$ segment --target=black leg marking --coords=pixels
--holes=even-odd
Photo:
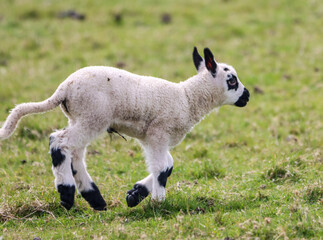
[[[75,186],[63,185],[61,184],[57,186],[57,189],[60,194],[61,204],[63,206],[68,210],[70,210],[74,203]]]
[[[65,155],[61,153],[61,149],[57,148],[59,149],[52,149],[50,150],[52,159],[52,163],[54,167],[56,167],[62,164],[62,163],[65,159]]]
[[[159,183],[159,185],[165,187],[167,182],[168,172],[168,170],[164,170],[166,171],[161,172],[158,177],[157,179]]]
[[[160,173],[157,179],[160,185],[161,186],[165,187],[167,182],[167,178],[171,175],[173,168],[173,167],[169,168],[168,168],[164,171]]]
[[[71,162],[71,168],[73,176],[74,176],[78,173],[77,172],[73,167],[73,164]]]
[[[91,184],[93,189],[88,191],[85,191],[81,192],[82,197],[88,202],[93,209],[98,210],[106,210],[106,203],[101,194],[98,188],[95,183],[92,182]]]
[[[134,207],[140,203],[143,199],[147,197],[149,193],[147,188],[143,185],[139,184],[135,184],[133,188],[127,192],[127,196],[126,199],[128,207]]]

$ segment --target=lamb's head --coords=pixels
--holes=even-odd
[[[222,63],[217,63],[214,59],[212,52],[207,48],[204,49],[204,59],[200,56],[198,52],[196,47],[194,47],[193,56],[193,60],[196,68],[199,74],[203,74],[203,77],[205,77],[211,82],[217,93],[222,95],[219,105],[234,105],[240,107],[246,106],[250,96],[249,92],[240,81],[235,70],[232,66]]]

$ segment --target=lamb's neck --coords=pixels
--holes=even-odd
[[[204,118],[204,116],[211,112],[215,107],[220,106],[220,102],[216,95],[216,91],[211,83],[201,74],[199,74],[190,78],[184,82],[182,82],[183,87],[186,95],[189,108],[188,110],[190,114],[190,119],[192,122],[192,124],[196,124]]]

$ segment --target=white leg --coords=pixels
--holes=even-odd
[[[69,210],[74,204],[75,185],[74,179],[72,173],[71,165],[72,159],[70,150],[65,143],[64,138],[65,134],[64,130],[53,133],[50,138],[50,152],[52,159],[52,170],[55,177],[55,186],[59,193],[60,193],[61,203],[65,208]]]
[[[165,199],[165,188],[167,179],[170,175],[172,171],[173,165],[173,159],[169,152],[170,151],[157,150],[155,151],[148,147],[145,147],[146,153],[146,161],[148,166],[148,170],[152,173],[145,178],[137,182],[132,189],[127,192],[127,196],[126,200],[129,207],[133,207],[137,205],[146,197],[147,197],[150,192],[152,192],[152,199],[154,200],[161,201]]]
[[[144,185],[147,189],[149,193],[152,192],[153,178],[153,174],[149,174],[147,177],[137,182],[136,184]],[[167,153],[167,164],[169,169],[171,169],[173,166],[173,159],[169,151]]]
[[[152,166],[153,175],[152,180],[152,199],[157,201],[161,201],[165,200],[166,195],[165,190],[167,179],[171,174],[173,169],[173,159],[168,150],[165,154],[163,153],[159,153],[151,159],[150,160],[154,166]]]
[[[142,185],[146,187],[149,193],[152,191],[152,186],[153,174],[149,174],[147,177],[137,182],[136,184]]]
[[[74,125],[50,135],[50,151],[53,165],[52,169],[55,177],[55,185],[59,193],[60,193],[61,203],[66,209],[70,209],[74,205],[75,183],[76,183],[78,189],[82,195],[90,204],[94,209],[101,210],[105,209],[106,205],[98,189],[87,172],[84,161],[85,150],[84,146],[95,136],[89,129],[82,129],[80,126]]]

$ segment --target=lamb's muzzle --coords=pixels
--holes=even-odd
[[[242,107],[246,106],[249,100],[250,94],[249,92],[245,87],[242,95],[241,95],[237,101],[236,100],[235,106]]]

